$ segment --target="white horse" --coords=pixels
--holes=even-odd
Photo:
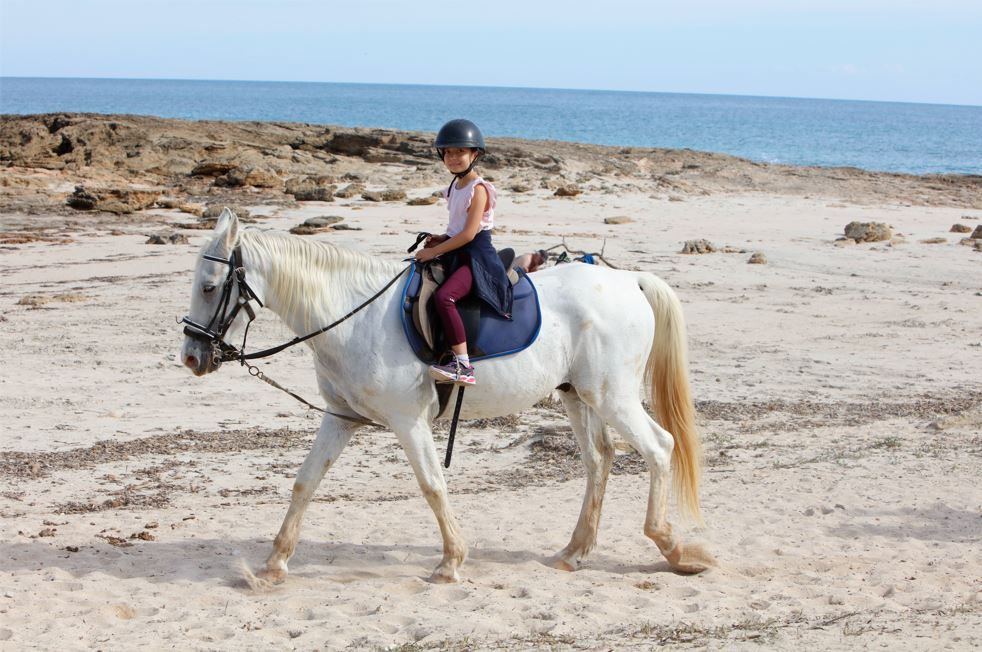
[[[464,419],[497,417],[525,410],[557,389],[570,419],[587,472],[587,489],[569,544],[550,559],[552,567],[573,571],[594,546],[605,488],[615,449],[605,426],[609,422],[645,460],[650,472],[650,488],[643,528],[674,570],[691,574],[707,569],[714,561],[699,545],[684,545],[667,520],[669,480],[673,464],[679,505],[699,519],[698,489],[701,453],[689,391],[683,312],[675,294],[664,281],[649,273],[617,271],[583,264],[572,264],[535,273],[542,312],[541,332],[535,342],[522,353],[477,362],[478,384],[468,390],[462,414]],[[307,341],[313,351],[320,392],[330,412],[369,419],[389,427],[403,447],[426,500],[436,516],[443,541],[443,557],[430,579],[437,582],[455,582],[468,550],[452,511],[431,428],[438,411],[437,392],[424,364],[409,349],[400,320],[401,281],[348,321]],[[384,286],[404,265],[329,244],[276,233],[240,229],[236,216],[226,208],[197,263],[188,320],[201,326],[214,317],[215,332],[224,320],[230,320],[225,338],[231,344],[244,327],[243,312],[230,316],[239,296],[250,294],[232,280],[228,263],[234,249],[249,288],[262,305],[276,313],[298,336],[310,333],[339,318]],[[275,583],[285,580],[306,508],[323,477],[360,425],[327,414],[294,483],[291,503],[259,579]],[[213,358],[212,343],[198,333],[184,338],[182,362],[198,376],[214,371],[221,363]],[[640,396],[646,383],[658,422],[645,411]],[[231,285],[228,305],[220,299],[226,278]]]

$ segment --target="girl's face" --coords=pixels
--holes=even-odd
[[[447,148],[444,152],[444,162],[446,166],[451,173],[457,173],[462,172],[467,169],[476,158],[478,154],[477,150],[466,148]]]

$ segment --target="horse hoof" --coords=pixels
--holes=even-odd
[[[668,559],[673,570],[680,573],[689,574],[697,574],[705,571],[717,565],[715,558],[700,545],[690,544],[683,549],[677,559]]]
[[[459,583],[459,577],[456,571],[448,571],[437,568],[431,575],[429,579],[431,583],[442,584]]]
[[[277,585],[282,583],[286,580],[288,573],[287,571],[280,569],[262,569],[257,575],[258,579],[262,581],[267,582],[272,585]]]
[[[571,572],[577,569],[576,567],[564,558],[556,556],[547,561],[548,566],[554,569],[566,572]]]

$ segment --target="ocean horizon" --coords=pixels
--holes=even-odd
[[[729,154],[759,162],[830,167],[853,167],[874,171],[920,174],[982,174],[982,107],[967,105],[634,91],[353,83],[148,79],[0,77],[0,114],[71,112],[147,115],[192,120],[290,122],[435,132],[449,118],[468,117],[480,125],[486,136],[568,141],[613,146],[689,149]]]

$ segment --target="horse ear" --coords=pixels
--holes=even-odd
[[[233,246],[237,239],[238,231],[238,220],[236,216],[228,207],[224,207],[217,221],[215,228],[215,235],[223,237],[226,245],[230,250]]]

